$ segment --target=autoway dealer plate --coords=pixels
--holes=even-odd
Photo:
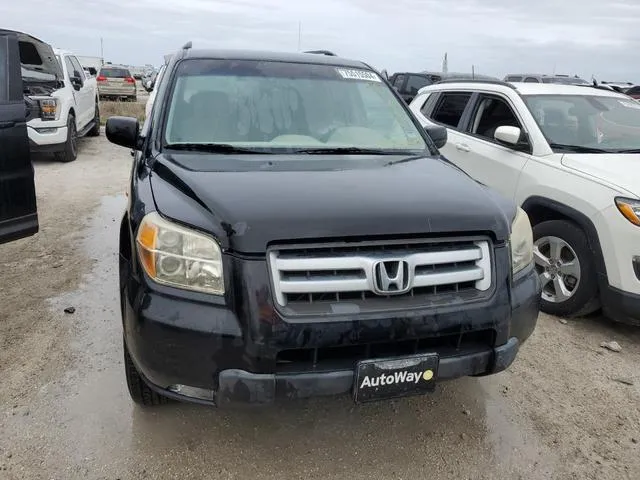
[[[423,354],[402,358],[365,360],[358,363],[356,369],[354,385],[354,402],[359,403],[426,393],[434,391],[437,375],[439,359],[438,354]]]

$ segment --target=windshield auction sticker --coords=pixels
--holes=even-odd
[[[377,82],[382,82],[379,76],[373,72],[369,71],[356,69],[352,69],[336,68],[336,70],[343,78],[353,80],[361,80]]]

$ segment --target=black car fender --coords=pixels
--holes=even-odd
[[[605,262],[597,230],[592,221],[585,215],[577,210],[562,203],[545,197],[535,196],[530,196],[522,204],[522,208],[526,211],[530,218],[532,225],[548,220],[561,219],[566,219],[574,222],[585,232],[595,261],[600,283],[607,282],[607,275]]]

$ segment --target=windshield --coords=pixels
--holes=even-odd
[[[394,152],[423,152],[427,146],[418,129],[395,96],[377,74],[369,70],[324,65],[289,63],[270,61],[207,60],[194,59],[184,61],[180,64],[173,84],[164,137],[167,144],[230,144],[238,147],[271,151],[298,149],[330,149],[334,148],[365,149]]]
[[[634,100],[623,96],[571,95],[523,95],[524,100],[549,143],[567,146],[575,146],[605,152],[615,152],[640,149],[640,104]],[[556,151],[565,151],[566,148],[551,146]]]

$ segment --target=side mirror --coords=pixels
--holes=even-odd
[[[429,125],[424,128],[438,149],[442,148],[446,145],[448,138],[447,128],[439,125]]]
[[[494,135],[495,140],[513,146],[518,145],[521,139],[522,132],[520,128],[511,126],[501,126],[496,128]]]
[[[139,135],[140,126],[137,118],[118,116],[113,116],[108,119],[106,123],[106,136],[109,141],[117,145],[133,149],[137,149],[137,143]]]
[[[81,89],[83,85],[83,81],[79,75],[74,75],[74,76],[70,78],[71,84],[75,90],[79,90]]]
[[[494,139],[500,143],[520,151],[530,152],[531,148],[529,141],[520,128],[511,126],[499,126],[494,133]]]

